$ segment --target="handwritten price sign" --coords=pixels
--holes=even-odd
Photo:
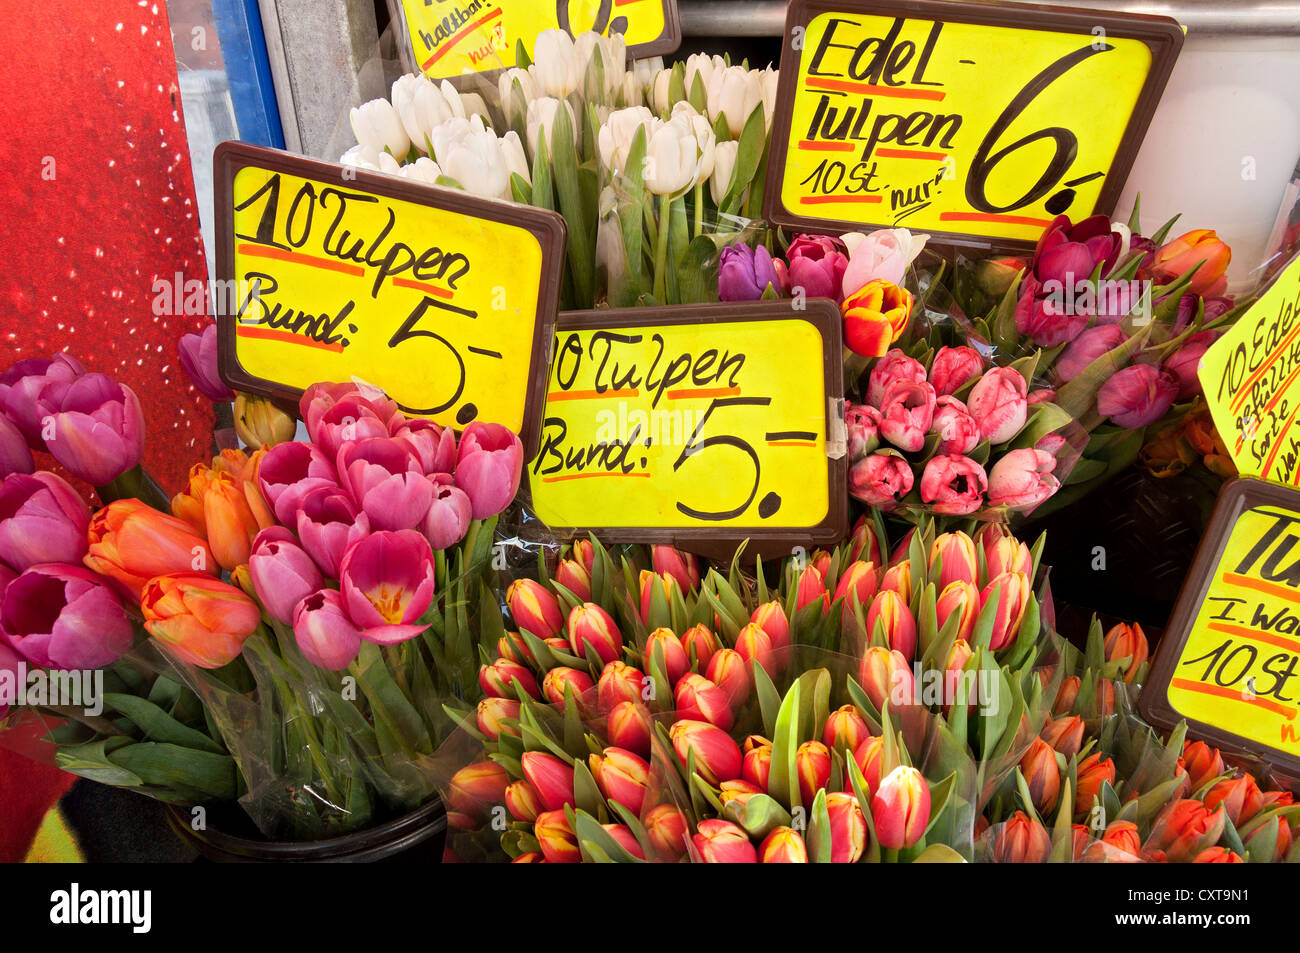
[[[545,30],[560,28],[575,36],[588,30],[605,35],[622,34],[627,44],[629,58],[651,56],[674,51],[680,45],[681,35],[676,0],[472,0],[443,0],[432,4],[427,0],[388,0],[394,22],[406,23],[406,49],[409,69],[422,71],[432,79],[453,78],[467,72],[475,73],[516,66],[516,44],[519,40],[531,54],[536,37]]]
[[[1160,17],[1104,14],[1037,6],[968,4],[935,0],[915,0],[901,9],[876,0],[794,0],[789,7],[765,204],[766,217],[787,226],[824,232],[863,226],[904,226],[948,239],[977,238],[1005,244],[1033,243],[1056,215],[1066,213],[1076,220],[1113,208],[1183,40],[1175,21]]]
[[[1227,748],[1259,755],[1280,766],[1300,768],[1300,545],[1300,492],[1245,478],[1225,485],[1139,702],[1143,712],[1152,722],[1169,728],[1181,718],[1189,719],[1191,734]]]
[[[1300,485],[1300,431],[1296,427],[1300,406],[1300,257],[1281,273],[1273,285],[1203,357],[1198,374],[1216,425],[1242,474],[1255,475],[1287,486]]]
[[[564,221],[554,213],[471,197],[464,194],[237,143],[224,143],[215,151],[218,275],[221,373],[229,385],[241,390],[293,399],[312,383],[360,378],[385,390],[404,412],[458,428],[476,420],[503,424],[520,434],[528,451],[534,450],[546,376],[546,345],[552,337],[565,240]]]
[[[839,316],[832,303],[814,299],[800,312],[786,302],[614,310],[564,314],[559,320],[539,453],[528,469],[535,513],[550,526],[595,531],[608,538],[663,542],[751,539],[759,543],[833,542],[846,530],[845,459],[828,457],[829,403],[843,397]]]

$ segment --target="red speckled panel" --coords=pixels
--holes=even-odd
[[[154,279],[172,281],[175,273],[206,282],[207,275],[167,14],[164,4],[131,0],[0,0],[0,181],[0,199],[5,235],[0,281],[0,359],[4,367],[18,359],[68,350],[88,367],[126,382],[140,396],[149,424],[145,466],[171,493],[182,487],[188,467],[208,452],[213,418],[211,405],[192,389],[178,360],[177,342],[182,334],[202,329],[207,317],[154,315]]]

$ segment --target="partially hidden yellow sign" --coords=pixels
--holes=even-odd
[[[788,302],[576,313],[561,316],[547,395],[540,450],[527,471],[537,517],[552,527],[595,529],[612,538],[682,539],[706,537],[810,539],[843,531],[845,504],[843,460],[829,457],[828,418],[833,402],[843,396],[838,320],[830,302],[810,301],[806,312],[793,312]]]
[[[437,0],[399,0],[415,65],[430,78],[438,79],[516,66],[516,45],[520,41],[531,54],[536,37],[545,30],[560,28],[574,35],[587,31],[623,35],[631,55],[646,56],[675,50],[681,39],[675,0]]]
[[[458,428],[476,420],[505,424],[533,448],[546,374],[546,346],[552,335],[564,241],[563,221],[552,213],[473,198],[462,193],[294,157],[241,144],[224,144],[218,151],[218,274],[230,292],[220,312],[222,374],[234,388],[291,398],[314,382],[361,379],[384,390],[404,412]]]
[[[1033,242],[1058,213],[1080,219],[1114,204],[1182,38],[1175,22],[1161,18],[1118,19],[1100,14],[1081,17],[1047,8],[909,3],[906,14],[878,3],[794,3],[786,32],[797,31],[797,71],[783,60],[773,169],[768,188],[768,216],[783,224],[847,228],[867,224],[1015,242]]]
[[[1250,743],[1278,750],[1290,757],[1300,757],[1300,583],[1300,512],[1267,503],[1243,509],[1232,528],[1171,674],[1166,693],[1167,702],[1177,715],[1229,733]]]
[[[1300,486],[1300,429],[1296,429],[1300,412],[1300,257],[1283,271],[1267,292],[1203,355],[1198,375],[1216,426],[1242,475],[1253,475],[1288,486]]]

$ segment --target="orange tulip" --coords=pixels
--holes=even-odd
[[[1153,263],[1147,269],[1151,278],[1160,283],[1168,283],[1176,280],[1199,264],[1188,289],[1193,294],[1204,296],[1219,296],[1227,286],[1225,273],[1231,260],[1231,250],[1217,235],[1214,230],[1200,229],[1190,231],[1155,250]]]
[[[1040,737],[1054,749],[1068,758],[1078,753],[1082,746],[1085,727],[1083,719],[1078,716],[1062,716],[1049,721],[1040,732]]]
[[[1174,802],[1168,806],[1156,821],[1147,842],[1147,851],[1162,850],[1171,862],[1181,862],[1189,860],[1218,841],[1224,829],[1226,816],[1222,806],[1212,811],[1200,802],[1193,799],[1182,799]]]
[[[145,585],[141,597],[141,605],[145,620],[145,627],[153,637],[166,644],[185,661],[203,668],[219,668],[231,662],[240,654],[244,642],[260,626],[261,614],[257,603],[240,590],[203,573],[183,572],[155,577]]]
[[[1027,783],[1036,809],[1043,815],[1049,814],[1056,806],[1060,791],[1060,773],[1054,749],[1040,738],[1035,738],[1020,762],[1020,767]]]
[[[1116,778],[1115,763],[1098,752],[1091,755],[1078,765],[1077,774],[1077,788],[1074,809],[1076,815],[1086,814],[1092,809],[1094,798],[1098,797],[1104,781],[1114,785]]]
[[[138,600],[145,583],[154,577],[175,573],[198,571],[216,574],[219,568],[207,543],[184,521],[164,514],[135,499],[114,501],[93,515],[88,529],[89,551],[84,561],[88,568],[114,580]]]
[[[1228,817],[1238,827],[1256,816],[1264,806],[1263,794],[1252,776],[1247,773],[1239,777],[1220,781],[1213,785],[1202,799],[1206,807],[1212,809],[1222,804]]]
[[[1201,741],[1185,741],[1183,754],[1178,762],[1186,771],[1189,781],[1189,790],[1194,793],[1199,790],[1212,780],[1224,773],[1225,768],[1220,751]]]
[[[913,305],[913,297],[907,290],[882,279],[875,279],[846,298],[841,306],[845,329],[845,340],[850,350],[864,357],[883,357],[889,349],[890,344],[897,340],[907,328]]]
[[[1139,624],[1120,623],[1110,629],[1104,637],[1104,651],[1106,661],[1112,662],[1128,658],[1130,663],[1119,676],[1126,683],[1135,682],[1140,666],[1147,660],[1149,652],[1147,640]]]
[[[1051,851],[1051,839],[1045,828],[1038,822],[1031,819],[1023,812],[1017,811],[1003,826],[996,839],[993,849],[994,863],[1046,863]]]
[[[1139,829],[1134,822],[1122,820],[1115,820],[1107,827],[1101,839],[1103,843],[1126,853],[1136,855],[1140,854],[1141,848],[1141,839]]]

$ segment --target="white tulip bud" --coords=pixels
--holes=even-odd
[[[359,144],[370,146],[381,153],[386,149],[394,156],[406,157],[410,148],[410,140],[405,130],[400,116],[391,103],[383,99],[376,99],[350,110],[351,125]]]
[[[714,166],[710,179],[710,192],[715,205],[721,206],[723,200],[726,196],[731,186],[737,160],[739,145],[737,139],[716,143],[714,158]]]

